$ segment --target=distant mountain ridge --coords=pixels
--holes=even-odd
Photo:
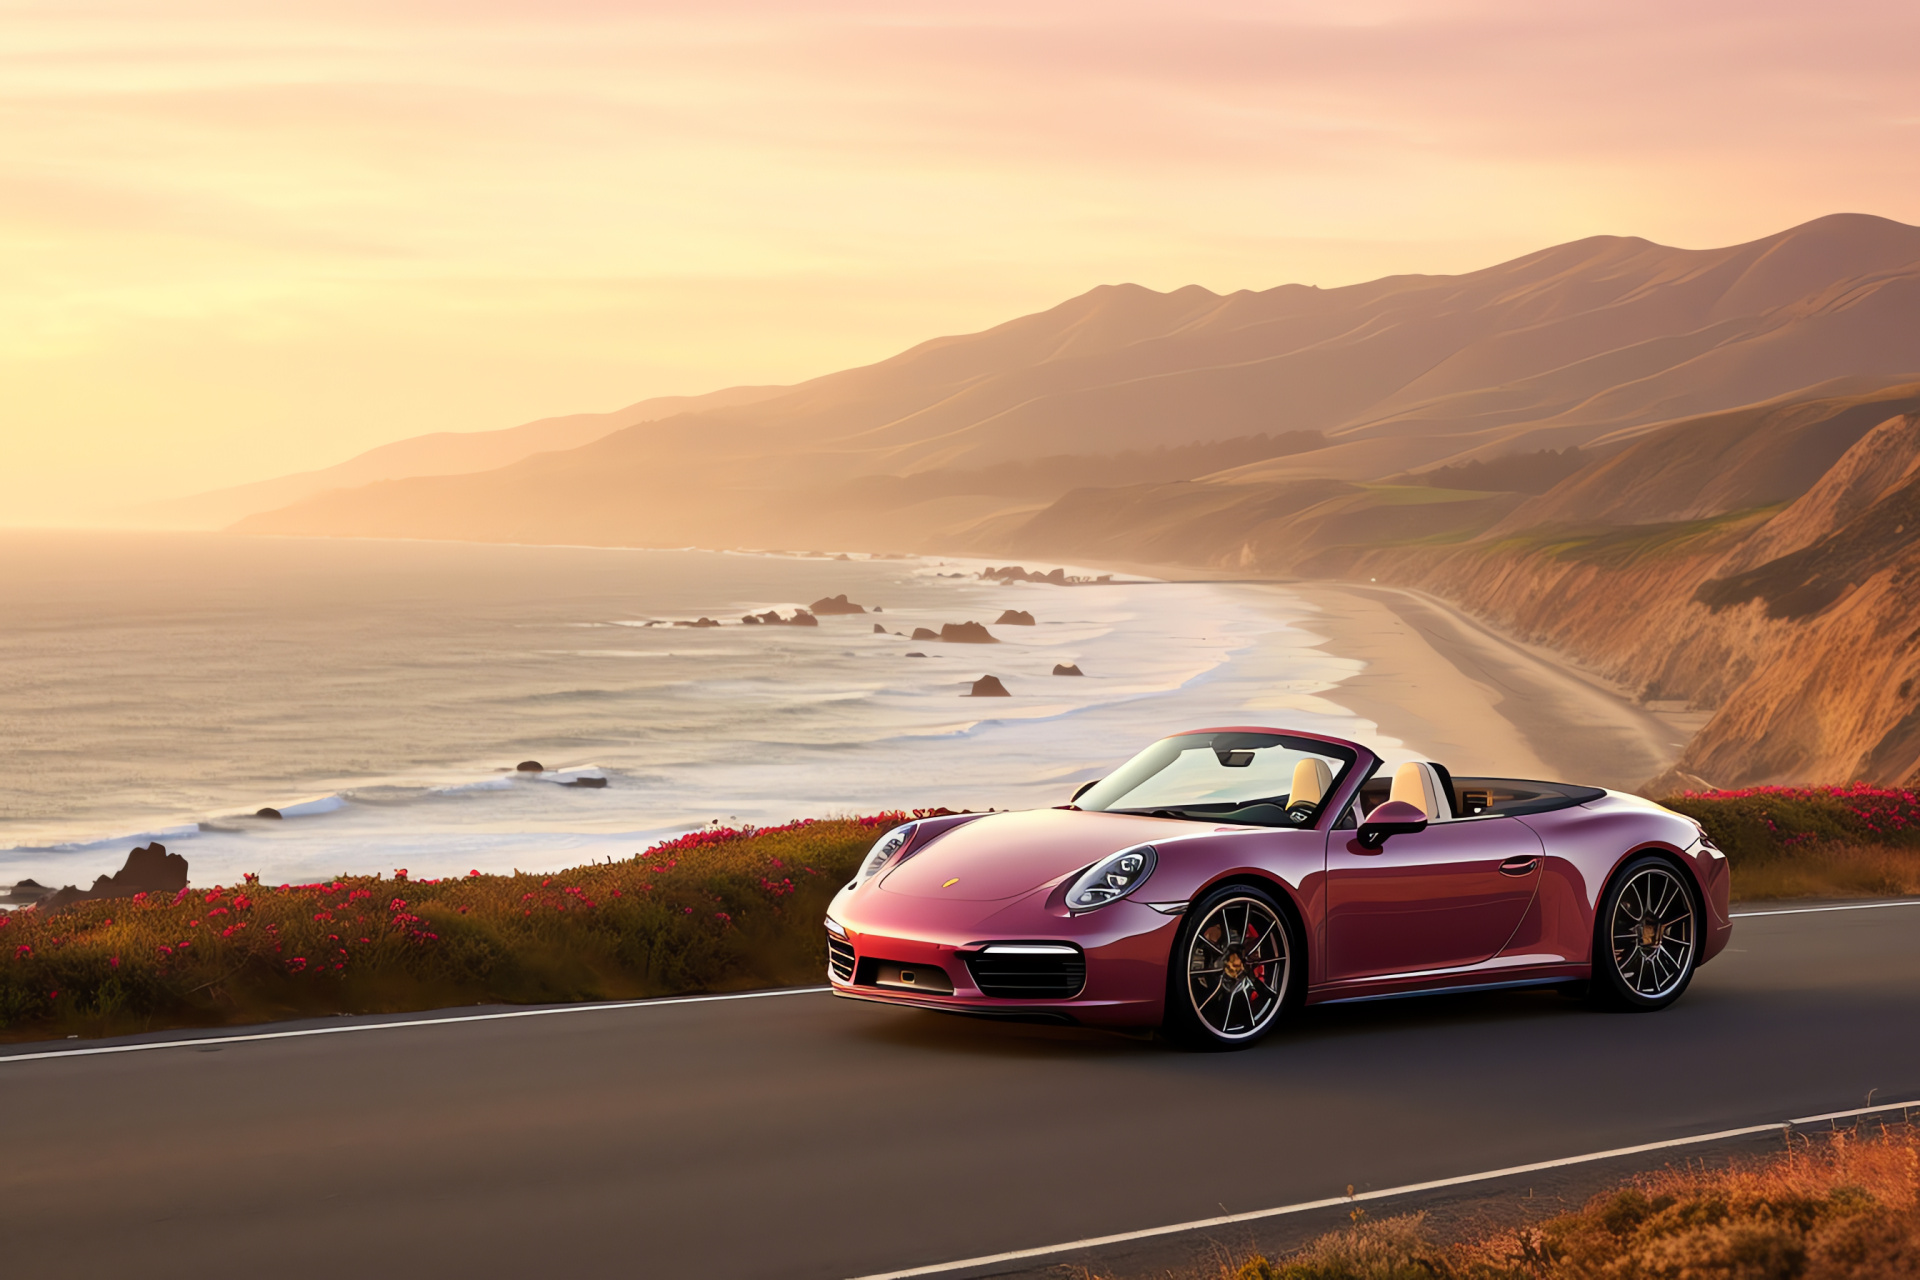
[[[956,470],[980,473],[1038,455],[1087,456],[1320,431],[1321,448],[1243,464],[1217,478],[1233,483],[1321,477],[1357,481],[1514,452],[1617,443],[1664,421],[1747,405],[1843,376],[1885,380],[1920,370],[1920,228],[1863,215],[1834,215],[1746,245],[1683,251],[1632,238],[1592,237],[1461,276],[1401,276],[1332,290],[1294,285],[1222,296],[1194,286],[1162,294],[1131,285],[1101,287],[1049,310],[970,335],[932,340],[877,364],[808,381],[753,403],[681,414],[615,431],[585,446],[462,478],[404,481],[322,495],[244,523],[246,530],[649,545],[777,545],[799,541],[928,545],[1017,511],[1024,504],[985,490],[888,512],[884,521],[825,506],[820,492],[853,478]]]
[[[1430,590],[1514,632],[1557,646],[1653,699],[1716,710],[1673,774],[1647,787],[1786,781],[1920,782],[1920,227],[1849,213],[1723,250],[1678,250],[1631,238],[1593,237],[1458,277],[1401,276],[1335,290],[1288,286],[1252,294],[1105,286],[1043,312],[740,403],[680,413],[487,471],[398,479],[326,492],[237,523],[239,531],[625,545],[870,548],[1193,566],[1245,575],[1373,578]]]
[[[218,529],[252,514],[274,510],[329,490],[424,475],[463,474],[499,468],[536,453],[576,448],[623,428],[690,411],[748,403],[778,393],[779,387],[741,386],[699,396],[656,397],[607,413],[585,413],[549,418],[495,431],[429,433],[376,447],[330,467],[148,504],[135,508],[134,516],[160,527]]]

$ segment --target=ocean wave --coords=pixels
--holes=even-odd
[[[263,684],[242,717],[258,737],[164,742],[171,781],[152,798],[80,804],[0,854],[0,877],[91,879],[135,843],[189,841],[195,882],[232,882],[244,870],[281,880],[408,865],[416,874],[549,868],[592,857],[620,856],[715,818],[757,822],[931,804],[978,808],[1062,803],[1064,782],[1087,781],[1163,732],[1213,723],[1249,723],[1281,711],[1299,727],[1355,732],[1360,722],[1319,696],[1354,666],[1319,649],[1284,592],[1228,586],[1124,582],[1099,590],[978,581],[986,560],[827,562],[813,557],[685,556],[657,551],[624,567],[616,595],[571,595],[545,615],[489,619],[443,613],[401,662],[388,648],[373,654],[389,666],[337,664],[324,700],[290,702],[284,682]],[[626,609],[679,617],[739,615],[720,602],[845,593],[886,613],[726,638],[616,618]],[[1008,606],[1034,612],[1038,628],[993,627],[1000,645],[941,645],[871,632],[872,621],[900,631],[969,619],[989,624]],[[290,778],[316,788],[278,807],[288,822],[251,817]],[[960,697],[981,673],[999,675],[1016,698],[983,702]],[[348,779],[342,764],[387,752],[395,761],[385,776]],[[233,699],[229,672],[220,684],[184,685],[168,696]],[[697,665],[618,661],[581,666],[582,657],[692,657]],[[584,627],[621,627],[601,633],[619,649],[581,649]],[[565,766],[538,776],[510,770],[525,757]],[[1089,675],[1069,680],[1050,675],[1055,661],[1076,661]],[[203,827],[170,817],[197,808],[211,815]],[[564,785],[594,775],[611,779],[607,788]],[[142,804],[170,815],[167,821],[142,823]],[[319,748],[271,755],[285,743],[320,743]],[[249,767],[277,783],[248,783]]]

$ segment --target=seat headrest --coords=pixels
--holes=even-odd
[[[1297,762],[1293,769],[1288,806],[1301,803],[1317,804],[1324,800],[1332,785],[1332,772],[1324,761],[1314,757],[1306,757]]]
[[[1446,821],[1452,817],[1452,807],[1438,773],[1431,764],[1416,761],[1403,764],[1395,771],[1389,796],[1390,800],[1408,803],[1422,810],[1430,822]]]

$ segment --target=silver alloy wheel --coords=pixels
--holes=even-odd
[[[1615,966],[1627,989],[1645,999],[1659,999],[1676,989],[1691,971],[1696,939],[1694,903],[1691,894],[1675,872],[1663,867],[1647,867],[1631,877],[1616,897],[1609,929]]]
[[[1260,1034],[1278,1012],[1288,987],[1291,960],[1286,927],[1268,906],[1255,898],[1233,897],[1215,906],[1195,929],[1187,963],[1187,989],[1196,1016],[1211,1033],[1223,1040],[1244,1040]]]

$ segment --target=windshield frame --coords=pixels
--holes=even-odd
[[[1316,735],[1263,727],[1198,729],[1168,736],[1149,745],[1107,776],[1088,786],[1069,807],[1084,810],[1278,829],[1302,830],[1317,828],[1360,772],[1371,773],[1377,761],[1371,752],[1355,744]],[[1086,800],[1139,765],[1148,764],[1155,751],[1177,744],[1156,767],[1140,771],[1113,800],[1120,801],[1176,762],[1188,750],[1211,749],[1220,754],[1237,750],[1278,746],[1289,751],[1327,759],[1333,766],[1333,780],[1307,819],[1280,821],[1232,816],[1257,807],[1284,814],[1292,806],[1280,807],[1275,797],[1156,806],[1089,807]],[[1182,740],[1207,739],[1204,748],[1184,744]]]

